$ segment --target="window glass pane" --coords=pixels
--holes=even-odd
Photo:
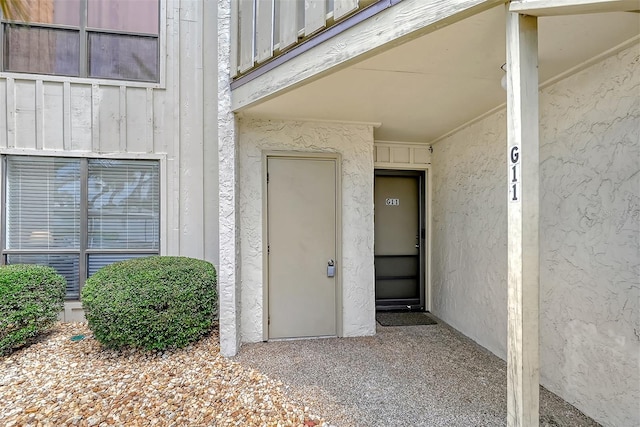
[[[107,265],[117,262],[133,258],[146,257],[153,254],[90,254],[88,258],[88,276],[90,277],[95,273],[101,268]]]
[[[88,247],[92,249],[144,249],[159,250],[159,169],[158,162],[154,161],[91,159],[89,163],[88,210]]]
[[[22,0],[20,4],[24,6],[25,17],[29,22],[38,23],[80,26],[80,0]]]
[[[132,32],[153,34],[158,36],[159,10],[159,0],[89,0],[88,5],[88,27],[125,32]]]
[[[57,270],[58,273],[65,277],[67,281],[66,294],[66,299],[79,299],[79,255],[75,254],[21,254],[7,254],[7,264],[32,264],[49,266]]]
[[[90,77],[96,77],[145,81],[158,81],[158,39],[151,37],[129,36],[99,33],[89,33],[89,61]]]
[[[42,249],[55,248],[74,249],[79,248],[80,206],[80,163],[78,159],[11,156],[7,158],[7,215],[7,249]]]
[[[79,75],[79,32],[71,30],[61,30],[5,24],[5,67],[6,71],[26,72],[31,73],[61,75],[75,76]]]

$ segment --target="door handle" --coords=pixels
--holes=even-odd
[[[328,261],[327,268],[327,277],[334,277],[335,275],[335,263],[333,259],[331,259]]]

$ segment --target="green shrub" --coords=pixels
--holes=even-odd
[[[183,347],[201,338],[211,330],[217,313],[216,273],[213,265],[205,261],[183,257],[153,256],[144,258],[135,258],[105,266],[88,279],[82,290],[81,297],[89,327],[98,341],[110,348],[136,347],[151,350]]]
[[[57,273],[55,269],[46,266],[30,265],[10,265],[0,267],[0,355],[8,354],[15,349],[28,343],[31,339],[44,332],[56,322],[58,314],[63,308],[66,283],[65,278]]]

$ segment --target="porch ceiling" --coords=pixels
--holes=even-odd
[[[375,132],[375,139],[420,142],[430,142],[505,102],[506,94],[500,83],[503,73],[500,67],[505,61],[505,9],[499,6],[393,48],[343,69],[243,110],[243,115],[276,118],[374,122],[383,123]],[[540,82],[545,82],[640,34],[640,13],[615,12],[584,15],[539,18],[539,50]]]

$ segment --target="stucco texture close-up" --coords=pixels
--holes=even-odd
[[[344,336],[356,336],[371,335],[375,333],[375,316],[373,238],[373,128],[369,125],[316,122],[279,121],[244,118],[239,120],[240,201],[241,287],[241,336],[243,342],[263,341],[263,228],[263,152],[281,151],[285,152],[330,153],[340,153],[342,160],[342,293],[342,331]],[[313,301],[309,301],[309,308],[313,309]]]
[[[640,425],[640,346],[639,291],[640,255],[638,251],[638,236],[640,232],[640,79],[638,46],[634,45],[542,89],[540,93],[540,343],[541,383],[595,419],[604,421],[606,425]],[[506,258],[507,244],[507,183],[506,112],[500,109],[434,145],[433,159],[433,231],[432,276],[433,312],[447,322],[502,358],[506,356],[507,312]]]

